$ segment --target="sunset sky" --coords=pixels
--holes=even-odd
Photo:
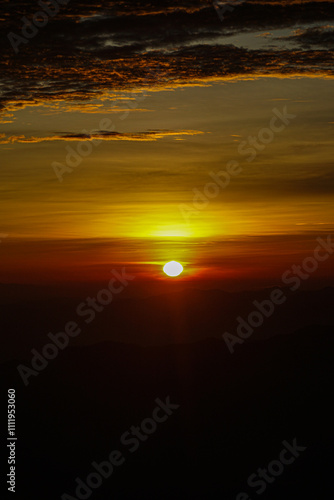
[[[8,33],[22,34],[23,16],[30,20],[42,7],[19,0],[13,7],[9,1],[2,18],[0,78],[1,226],[0,247],[1,283],[50,283],[62,281],[99,281],[107,278],[109,270],[124,267],[140,280],[163,279],[162,266],[169,260],[180,261],[185,268],[181,280],[218,280],[223,288],[224,282],[255,283],[260,278],[268,285],[278,281],[284,271],[313,253],[317,238],[333,233],[334,168],[333,164],[334,92],[333,81],[334,11],[332,2],[312,1],[252,0],[236,5],[220,19],[211,1],[106,1],[99,4],[71,0],[30,39],[13,48]],[[231,162],[241,170],[210,199],[194,206],[194,197],[212,181],[210,174],[224,171]],[[272,118],[285,109],[293,117],[264,143]],[[332,280],[334,271],[329,263],[324,261],[316,276]],[[248,143],[256,137],[259,148]]]

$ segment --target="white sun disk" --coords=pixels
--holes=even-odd
[[[179,263],[175,261],[170,261],[164,265],[163,270],[168,276],[173,277],[180,275],[183,270],[183,266]]]

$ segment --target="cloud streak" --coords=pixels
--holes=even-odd
[[[77,134],[73,133],[69,133],[61,135],[45,136],[38,137],[32,136],[28,137],[21,135],[6,136],[6,134],[0,134],[0,144],[29,143],[36,143],[58,141],[89,141],[93,140],[112,141],[142,141],[146,142],[151,141],[156,141],[168,137],[175,139],[179,139],[184,136],[191,136],[203,134],[205,132],[194,130],[182,130],[178,131],[162,130],[150,130],[152,131],[133,133],[126,133],[105,131],[101,131],[91,134],[85,134],[81,133]]]

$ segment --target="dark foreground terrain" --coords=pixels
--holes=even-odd
[[[333,356],[334,338],[330,327],[314,326],[286,335],[243,343],[232,356],[221,339],[207,339],[196,342],[152,347],[112,342],[102,342],[89,346],[70,346],[61,353],[25,387],[17,373],[19,359],[1,364],[2,394],[6,396],[8,387],[16,387],[17,411],[17,499],[51,500],[56,499],[84,498],[111,500],[215,499],[240,500],[261,498],[273,500],[313,498],[319,500],[331,498],[333,493],[332,475],[334,434],[332,401],[334,380]],[[117,464],[107,479],[97,475],[90,477],[91,481],[101,485],[97,488],[83,488],[76,493],[76,477],[85,482],[88,475],[97,470],[91,465],[107,461],[113,450],[119,450],[112,457]],[[247,479],[260,468],[268,469],[268,464],[282,456],[290,463],[270,465],[276,475],[269,474],[262,480],[254,476],[250,486]],[[137,438],[124,433],[141,424],[146,431]],[[168,396],[173,408],[154,411]],[[298,446],[295,456],[290,452],[280,455],[286,444]],[[152,420],[152,412],[159,421]]]

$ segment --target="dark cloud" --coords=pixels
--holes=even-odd
[[[330,49],[334,49],[334,28],[331,26],[319,26],[321,27],[308,28],[304,30],[298,29],[293,35],[286,37],[280,37],[281,40],[286,40],[295,42],[299,44],[304,48],[308,49],[316,46]]]
[[[279,50],[275,48],[263,50],[240,49],[228,44],[228,36],[237,33],[288,27],[292,27],[299,23],[316,22],[322,23],[334,18],[333,3],[323,1],[293,1],[249,0],[238,5],[220,21],[211,1],[201,0],[181,0],[104,1],[100,4],[81,0],[71,0],[65,5],[61,5],[58,12],[25,43],[18,43],[16,54],[8,37],[9,33],[22,36],[23,16],[31,20],[36,12],[42,8],[38,2],[20,1],[16,2],[0,1],[2,25],[0,75],[0,110],[4,110],[3,121],[10,121],[12,111],[31,105],[59,100],[73,101],[87,101],[104,93],[138,87],[182,85],[186,83],[233,77],[253,77],[277,74],[289,76],[297,74],[333,75],[333,55],[331,51],[318,48],[332,48],[332,41],[327,45],[328,33],[307,30],[288,39],[301,42],[305,50]]]

